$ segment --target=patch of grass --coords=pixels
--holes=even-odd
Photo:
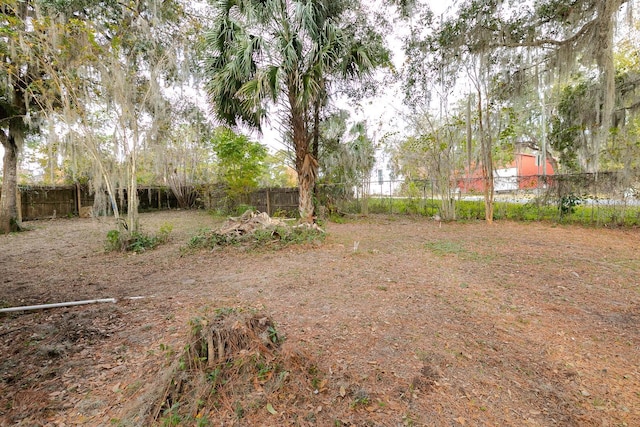
[[[473,251],[467,249],[459,243],[451,240],[442,240],[438,241],[425,243],[425,248],[429,250],[438,256],[455,255],[467,261],[491,261],[494,257],[494,255],[483,254]]]
[[[402,416],[403,421],[403,425],[408,427],[412,427],[418,424],[416,420],[418,418],[413,414],[409,413],[407,413]]]
[[[347,218],[344,216],[334,213],[333,213],[329,216],[328,221],[338,224],[343,224],[347,223]]]
[[[455,254],[458,255],[467,252],[467,251],[462,245],[457,242],[452,241],[448,240],[440,240],[442,241],[428,242],[425,245],[426,248],[435,254],[439,256],[443,256],[451,254]]]

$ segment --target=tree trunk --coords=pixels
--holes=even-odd
[[[598,65],[600,69],[600,79],[602,94],[601,126],[595,139],[593,172],[597,173],[599,169],[599,161],[600,153],[607,145],[613,121],[613,113],[615,105],[615,67],[613,55],[613,50],[615,23],[615,13],[620,5],[618,2],[604,1],[599,4],[598,9],[599,14],[602,18],[602,23],[599,28],[598,33],[599,42]],[[595,107],[600,109],[600,103]]]
[[[17,203],[17,176],[18,154],[19,148],[15,138],[10,129],[8,138],[3,131],[0,131],[0,140],[4,149],[3,166],[3,175],[2,192],[0,196],[0,233],[4,234],[20,230],[20,223],[18,218]]]
[[[299,195],[299,211],[301,222],[312,223],[313,221],[313,214],[314,210],[313,203],[313,192],[312,192],[314,181],[309,174],[305,175],[299,175],[298,181]]]
[[[493,222],[493,210],[494,206],[493,202],[494,190],[493,165],[491,141],[489,133],[490,132],[490,128],[485,129],[483,123],[484,118],[483,111],[481,91],[478,89],[478,103],[479,129],[481,146],[482,166],[482,170],[484,186],[485,219],[489,224]],[[489,127],[489,111],[486,111],[487,124]]]
[[[494,189],[493,162],[490,141],[488,141],[487,146],[483,144],[483,149],[485,152],[485,160],[483,163],[483,172],[485,180],[485,192],[484,196],[485,202],[485,219],[490,225],[493,221],[494,211]]]
[[[298,170],[299,203],[299,208],[300,218],[302,222],[310,223],[314,223],[314,213],[313,190],[316,178],[316,173],[318,164],[314,157],[310,153],[306,153],[302,165]]]
[[[316,178],[318,163],[310,151],[310,136],[306,124],[304,111],[297,105],[295,92],[291,89],[289,93],[290,116],[293,132],[293,143],[296,155],[296,171],[298,175],[299,203],[299,209],[300,219],[302,222],[313,223],[314,219],[314,213],[313,190]]]
[[[317,161],[319,160],[319,149],[320,127],[320,100],[316,100],[314,103],[314,112],[313,135],[313,141],[311,150],[313,158]],[[314,179],[313,194],[316,199],[318,199],[318,189]]]
[[[127,207],[128,205],[127,216],[128,224],[130,233],[137,233],[139,228],[138,206],[139,202],[137,192],[137,149],[139,142],[139,135],[138,124],[134,120],[133,133],[133,146],[132,146],[129,158],[129,179],[127,191]]]
[[[136,164],[135,153],[131,154],[129,169],[129,181],[127,191],[127,221],[130,233],[137,233],[139,228],[138,213],[138,202],[136,172]]]

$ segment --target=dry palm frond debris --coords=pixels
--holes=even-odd
[[[238,217],[231,217],[222,225],[218,231],[218,234],[225,235],[239,235],[251,234],[257,230],[261,230],[278,227],[284,227],[288,226],[287,221],[282,219],[272,218],[265,212],[257,212],[252,210],[248,210]]]
[[[273,218],[266,213],[248,210],[239,217],[230,217],[218,230],[206,230],[202,231],[191,239],[189,246],[193,248],[205,247],[210,248],[221,246],[238,244],[261,245],[275,243],[282,245],[294,243],[311,243],[324,240],[325,231],[316,224],[309,224],[305,223],[295,224],[294,220]]]
[[[161,397],[147,406],[144,425],[212,425],[213,419],[217,422],[245,420],[270,416],[281,419],[288,418],[287,407],[294,408],[293,401],[304,400],[304,395],[313,397],[312,386],[319,372],[312,362],[312,357],[283,345],[284,338],[276,329],[274,321],[266,315],[250,310],[231,308],[217,309],[215,316],[196,317],[190,321],[191,331],[183,352],[170,368],[171,374],[157,385],[158,389],[154,395]]]

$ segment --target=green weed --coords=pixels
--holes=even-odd
[[[155,248],[161,244],[166,243],[173,228],[171,224],[163,224],[156,235],[150,235],[140,232],[135,232],[129,233],[125,231],[122,232],[115,229],[107,231],[105,246],[106,252],[117,251],[129,251],[139,253]]]
[[[222,235],[213,230],[202,229],[194,236],[189,239],[188,246],[191,249],[213,249],[217,247],[234,246],[243,246],[256,249],[261,248],[268,247],[276,249],[292,245],[309,244],[325,240],[325,233],[313,228],[303,227],[297,227],[277,226],[260,230],[256,230],[252,233],[241,235],[232,234],[230,235]]]
[[[367,406],[370,402],[370,398],[366,391],[362,390],[361,390],[356,393],[354,400],[350,403],[350,409],[354,409],[360,406]]]
[[[236,401],[234,404],[234,412],[236,416],[238,419],[242,419],[244,417],[245,413],[245,411],[242,405],[239,401]]]
[[[246,212],[247,211],[256,211],[256,208],[253,206],[245,204],[241,204],[236,207],[235,208],[233,212],[234,216],[240,216]]]
[[[179,408],[179,403],[177,403],[172,406],[164,411],[161,419],[160,420],[162,427],[176,427],[180,425],[183,421],[182,417],[177,412]]]

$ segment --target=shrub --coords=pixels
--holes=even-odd
[[[156,235],[150,235],[139,232],[128,233],[113,229],[108,231],[105,246],[106,252],[115,251],[129,251],[137,253],[143,252],[149,249],[153,249],[163,243],[166,243],[173,228],[171,224],[163,224]]]
[[[313,243],[319,241],[323,241],[326,234],[317,228],[301,225],[292,227],[286,226],[281,226],[269,227],[262,229],[257,229],[249,233],[243,234],[220,234],[214,230],[205,229],[201,230],[189,240],[188,247],[192,249],[213,249],[217,247],[242,245],[254,248],[263,247],[279,248],[295,244]]]

